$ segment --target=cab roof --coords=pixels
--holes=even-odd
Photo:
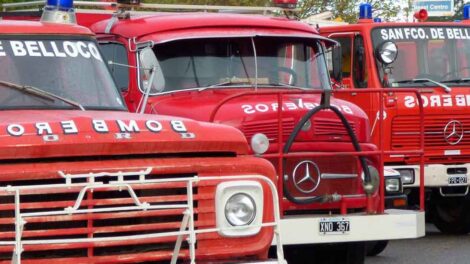
[[[71,35],[69,34],[78,35],[93,35],[93,33],[88,29],[84,27],[76,25],[63,24],[53,23],[47,23],[32,21],[26,21],[4,20],[0,20],[0,34],[38,34]]]
[[[151,34],[182,30],[197,30],[205,28],[245,28],[249,30],[263,29],[266,30],[277,30],[294,31],[305,34],[319,34],[312,26],[302,22],[290,20],[286,18],[262,16],[263,15],[247,15],[239,14],[217,13],[186,12],[188,13],[155,13],[151,15],[134,16],[128,19],[122,19],[115,23],[110,32],[126,38],[138,37],[137,38]],[[104,33],[108,20],[104,20],[94,24],[91,28],[95,33]]]

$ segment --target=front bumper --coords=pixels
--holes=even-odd
[[[444,165],[446,164],[431,164],[425,165],[424,170],[424,176],[425,180],[424,183],[425,187],[442,187],[465,186],[470,186],[470,181],[467,180],[467,184],[449,184],[449,177],[454,176],[464,176],[469,178],[468,174],[470,173],[470,163],[456,165],[454,164]],[[406,168],[414,170],[414,182],[411,184],[403,184],[403,188],[412,187],[419,187],[420,183],[420,179],[419,177],[420,173],[420,169],[418,165],[403,165],[401,166],[386,166],[386,168],[391,168],[397,170]],[[447,172],[453,169],[466,169],[467,173],[465,174],[450,174]]]
[[[425,221],[424,212],[411,210],[389,209],[384,214],[372,215],[359,214],[337,215],[315,215],[285,216],[281,221],[281,234],[283,245],[307,244],[330,243],[351,242],[381,240],[408,239],[423,237],[425,234]],[[346,218],[350,221],[350,232],[346,234],[323,235],[319,233],[320,219],[328,217],[338,217],[338,216]]]

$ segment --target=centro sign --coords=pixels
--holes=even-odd
[[[429,16],[452,16],[454,13],[454,0],[427,0],[419,1],[419,0],[414,2],[414,10],[417,11],[421,9],[426,9],[428,13]]]

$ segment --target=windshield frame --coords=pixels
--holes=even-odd
[[[109,89],[114,89],[122,103],[122,106],[103,106],[99,107],[95,106],[89,106],[85,105],[85,110],[104,111],[128,111],[128,109],[123,96],[117,87],[116,83],[106,62],[96,38],[90,35],[50,34],[33,34],[29,35],[21,34],[0,34],[0,42],[6,40],[19,40],[26,41],[24,40],[38,41],[45,40],[50,41],[54,40],[59,41],[81,41],[94,43],[101,57],[104,68],[103,70],[109,77],[110,83],[113,87]],[[23,110],[77,110],[82,111],[74,106],[47,105],[43,106],[35,105],[31,106],[7,106],[9,107],[0,106],[0,111]],[[25,84],[17,84],[21,86]]]
[[[222,35],[200,36],[195,36],[158,41],[152,41],[154,45],[189,40],[213,39],[224,38],[249,38],[252,40],[257,37],[276,37],[280,38],[303,39],[306,41],[316,41],[315,45],[318,45],[319,53],[317,54],[321,54],[324,73],[325,78],[320,78],[319,82],[323,88],[312,88],[290,85],[285,86],[268,84],[258,84],[256,88],[263,89],[287,89],[314,90],[333,90],[331,80],[329,77],[325,45],[323,42],[334,42],[333,40],[319,35],[290,35],[268,34],[241,34],[239,35]],[[175,93],[191,91],[200,91],[208,89],[247,89],[245,88],[256,90],[254,83],[250,84],[247,84],[213,86],[188,88],[170,91],[152,92],[148,93],[151,97]],[[145,96],[145,92],[142,86],[139,55],[140,50],[134,53],[137,67],[137,85],[139,92]],[[318,73],[319,77],[321,75],[322,67],[319,67]]]
[[[380,46],[383,42],[391,41],[395,43],[402,41],[403,40],[384,40],[376,42],[374,38],[374,32],[379,31],[382,29],[399,28],[461,28],[465,28],[470,32],[470,26],[461,24],[439,23],[428,24],[424,25],[420,24],[411,24],[409,23],[405,24],[399,23],[401,24],[385,25],[378,25],[370,29],[370,37],[372,50],[371,52],[372,60],[375,66],[377,73],[378,82],[382,88],[405,88],[409,87],[414,88],[425,88],[440,87],[437,84],[427,85],[421,82],[407,82],[401,85],[397,83],[397,86],[385,86],[383,80],[383,66],[380,62],[376,55],[376,48]],[[422,39],[418,38],[419,39],[402,39],[418,43],[424,41],[428,42],[434,40],[453,41],[453,50],[456,50],[456,41],[470,41],[470,39],[465,39],[431,38]],[[433,80],[451,87],[466,87],[470,86],[468,82],[446,82],[447,78],[446,80]],[[430,60],[427,56],[425,60]],[[470,56],[468,62],[470,64]],[[456,64],[451,67],[458,66]],[[406,81],[404,80],[396,80],[399,81]],[[400,55],[400,48],[398,51]],[[456,52],[454,56],[458,55]],[[413,78],[416,79],[421,79],[419,78]]]

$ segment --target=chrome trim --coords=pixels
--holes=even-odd
[[[465,131],[463,125],[460,121],[456,120],[452,120],[448,122],[444,128],[443,132],[444,136],[444,140],[450,145],[456,145],[462,141],[463,137]],[[457,138],[455,142],[454,142],[449,139],[453,137]],[[452,127],[452,131],[449,131],[451,127]]]
[[[469,186],[463,185],[453,185],[451,186],[445,186],[448,187],[464,187],[466,186],[465,192],[464,193],[460,193],[446,194],[442,191],[442,187],[439,188],[440,195],[443,197],[461,197],[466,196],[469,192]]]
[[[292,173],[292,178],[294,185],[295,188],[299,191],[306,194],[311,193],[317,189],[320,183],[321,179],[321,174],[318,165],[314,162],[310,160],[305,160],[300,162],[295,166],[295,167]],[[300,177],[298,177],[297,171],[302,165],[303,167],[305,163],[305,170],[304,175],[300,175]],[[302,184],[307,181],[312,183],[314,187],[308,188],[302,188],[301,185]],[[310,170],[309,164],[313,167],[313,171]]]
[[[403,154],[392,154],[388,156],[391,158],[398,158],[405,157],[405,155]]]
[[[341,195],[341,197],[352,198],[356,198],[365,197],[365,194],[351,194],[349,195]],[[303,200],[309,199],[314,197],[318,197],[316,196],[310,196],[306,197],[295,197],[296,199]]]
[[[341,179],[352,178],[356,178],[357,176],[357,174],[350,174],[332,173],[322,173],[321,176],[322,179]]]

